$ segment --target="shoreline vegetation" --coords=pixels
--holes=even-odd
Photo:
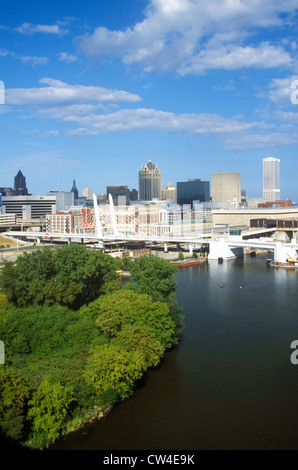
[[[0,365],[0,437],[22,449],[42,449],[48,447],[59,439],[89,423],[105,416],[116,404],[131,396],[147,370],[160,364],[166,351],[177,345],[183,326],[182,308],[175,301],[176,287],[175,274],[177,270],[169,261],[154,255],[144,255],[137,260],[115,259],[105,253],[89,251],[84,245],[71,244],[60,248],[45,248],[19,256],[15,264],[7,261],[0,276],[0,339],[5,346],[5,364]],[[130,276],[122,283],[119,277],[119,270],[130,272]]]

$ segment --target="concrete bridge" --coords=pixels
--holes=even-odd
[[[286,262],[288,258],[297,258],[298,254],[298,244],[294,243],[284,243],[270,239],[254,239],[244,240],[239,237],[230,236],[226,238],[220,238],[216,240],[211,240],[209,243],[209,252],[208,259],[229,259],[242,256],[245,248],[260,250],[265,250],[273,252],[273,258],[275,262],[278,261],[282,263]]]
[[[185,244],[191,255],[194,249],[202,248],[202,246],[209,245],[209,253],[208,258],[213,260],[224,259],[229,259],[242,256],[245,248],[267,250],[273,252],[274,256],[274,261],[286,262],[288,258],[297,258],[298,244],[294,243],[284,243],[267,238],[255,238],[247,239],[248,232],[243,236],[217,236],[213,233],[203,233],[202,231],[194,233],[183,233],[177,234],[171,233],[167,233],[161,236],[140,234],[138,233],[122,233],[118,230],[116,213],[111,196],[110,199],[110,205],[111,225],[109,233],[105,232],[102,225],[101,216],[97,202],[96,196],[94,194],[95,225],[87,230],[83,227],[78,227],[75,232],[70,233],[32,232],[23,231],[11,232],[7,232],[6,235],[16,237],[24,237],[33,238],[39,241],[46,239],[52,240],[57,239],[63,239],[69,242],[76,240],[82,243],[89,240],[97,240],[99,247],[104,248],[104,243],[120,241],[118,242],[141,241],[149,243],[155,242],[164,244],[164,250],[167,251],[169,243]],[[263,229],[257,233],[267,235],[268,229]],[[254,230],[252,234],[257,234]]]

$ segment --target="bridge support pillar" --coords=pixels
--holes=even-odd
[[[100,248],[100,249],[104,249],[103,236],[102,226],[98,207],[97,198],[95,194],[93,194],[93,199],[95,212],[96,228],[98,240],[98,244]]]
[[[277,261],[282,263],[286,263],[288,258],[296,258],[297,254],[296,249],[293,245],[289,244],[282,244],[281,242],[277,242],[274,251],[274,259],[275,263]]]
[[[192,258],[193,255],[193,245],[191,242],[189,245],[189,253]]]
[[[242,257],[243,255],[243,247],[231,248],[229,245],[227,241],[223,239],[220,239],[215,241],[211,241],[209,247],[209,252],[208,259],[213,260],[218,260],[219,258],[226,259],[232,259],[236,257]]]
[[[168,247],[166,241],[164,244],[164,252],[167,253],[168,251]]]

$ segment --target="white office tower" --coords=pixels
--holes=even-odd
[[[280,199],[280,159],[270,157],[263,159],[263,196],[266,201],[270,202],[279,201]]]
[[[83,196],[84,198],[85,196],[88,200],[92,200],[92,190],[89,188],[84,188],[82,192]]]

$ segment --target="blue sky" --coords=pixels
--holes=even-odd
[[[281,159],[281,196],[298,201],[297,169],[298,139],[298,105],[290,99],[296,88],[291,89],[292,82],[298,78],[298,0],[157,0],[63,0],[0,0],[0,79],[5,84],[5,104],[0,105],[1,134],[0,145],[1,163],[0,186],[13,186],[13,178],[20,167],[26,177],[29,191],[35,194],[44,194],[51,190],[70,190],[75,176],[79,191],[88,186],[96,193],[105,192],[106,186],[122,184],[138,189],[138,171],[149,158],[158,165],[162,173],[162,185],[197,177],[211,182],[213,172],[230,171],[241,173],[242,185],[249,197],[262,197],[262,159],[271,156]]]

